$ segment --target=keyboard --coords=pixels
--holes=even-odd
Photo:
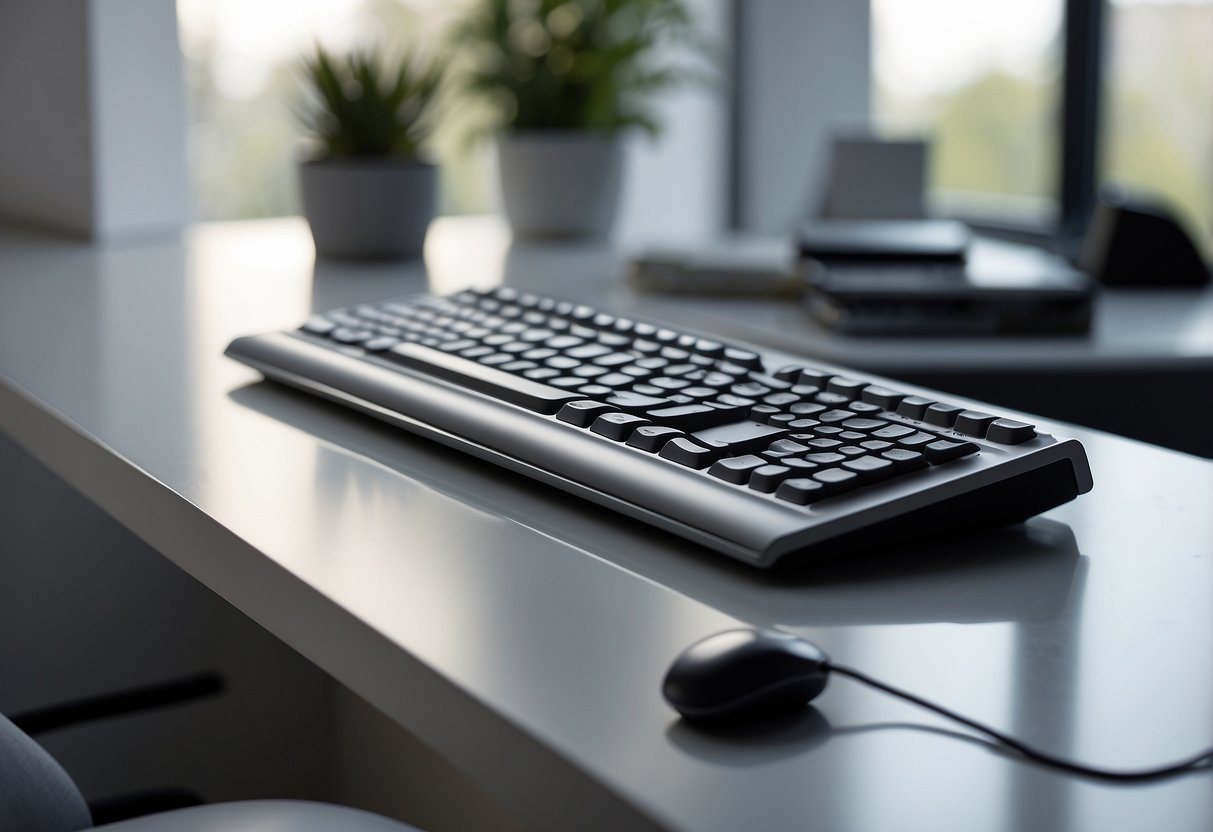
[[[350,407],[679,535],[757,568],[822,559],[950,531],[1020,521],[1091,490],[1091,472],[1081,444],[973,402],[811,360],[650,322],[621,317],[581,304],[504,288],[441,296],[419,295],[339,309],[314,316],[295,331],[242,337],[231,343],[226,354],[275,380]]]

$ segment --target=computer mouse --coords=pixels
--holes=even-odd
[[[705,722],[728,722],[752,719],[756,720],[787,714],[802,708],[824,690],[829,672],[829,657],[817,645],[787,633],[764,629],[740,628],[714,634],[691,645],[678,656],[666,674],[662,688],[665,699],[685,718]]]

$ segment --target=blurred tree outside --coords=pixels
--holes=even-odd
[[[930,202],[937,212],[1046,226],[1056,217],[1060,143],[1060,45],[1055,35],[1048,43],[1024,41],[1014,48],[1026,55],[1018,68],[995,62],[948,71],[936,54],[953,48],[946,40],[934,45],[918,31],[915,58],[924,67],[940,60],[940,69],[928,85],[907,89],[895,71],[874,73],[876,120],[888,133],[912,132],[933,141]],[[1116,0],[1109,5],[1106,45],[1102,141],[1098,151],[1100,181],[1127,185],[1164,200],[1176,210],[1213,256],[1213,0]],[[906,0],[874,0],[875,52],[898,36],[880,17]],[[960,14],[960,0],[932,0],[937,12]]]
[[[1102,180],[1129,186],[1164,199],[1176,210],[1203,247],[1207,257],[1213,257],[1213,1],[1113,4],[1109,22],[1102,152],[1100,170]]]

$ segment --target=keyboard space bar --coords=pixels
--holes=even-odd
[[[402,365],[534,411],[546,414],[555,414],[564,403],[584,397],[573,392],[549,386],[489,367],[467,359],[418,344],[405,342],[394,347],[384,356]]]

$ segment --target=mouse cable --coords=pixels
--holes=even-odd
[[[1213,760],[1213,748],[1207,749],[1189,758],[1155,768],[1135,770],[1113,770],[1090,766],[1068,760],[1034,748],[1000,731],[901,689],[879,681],[855,669],[827,661],[823,666],[830,671],[850,678],[891,695],[910,702],[970,728],[993,739],[996,743],[1011,749],[1023,757],[1047,766],[1069,772],[1106,780],[1128,782],[1161,779],[1208,767]]]

